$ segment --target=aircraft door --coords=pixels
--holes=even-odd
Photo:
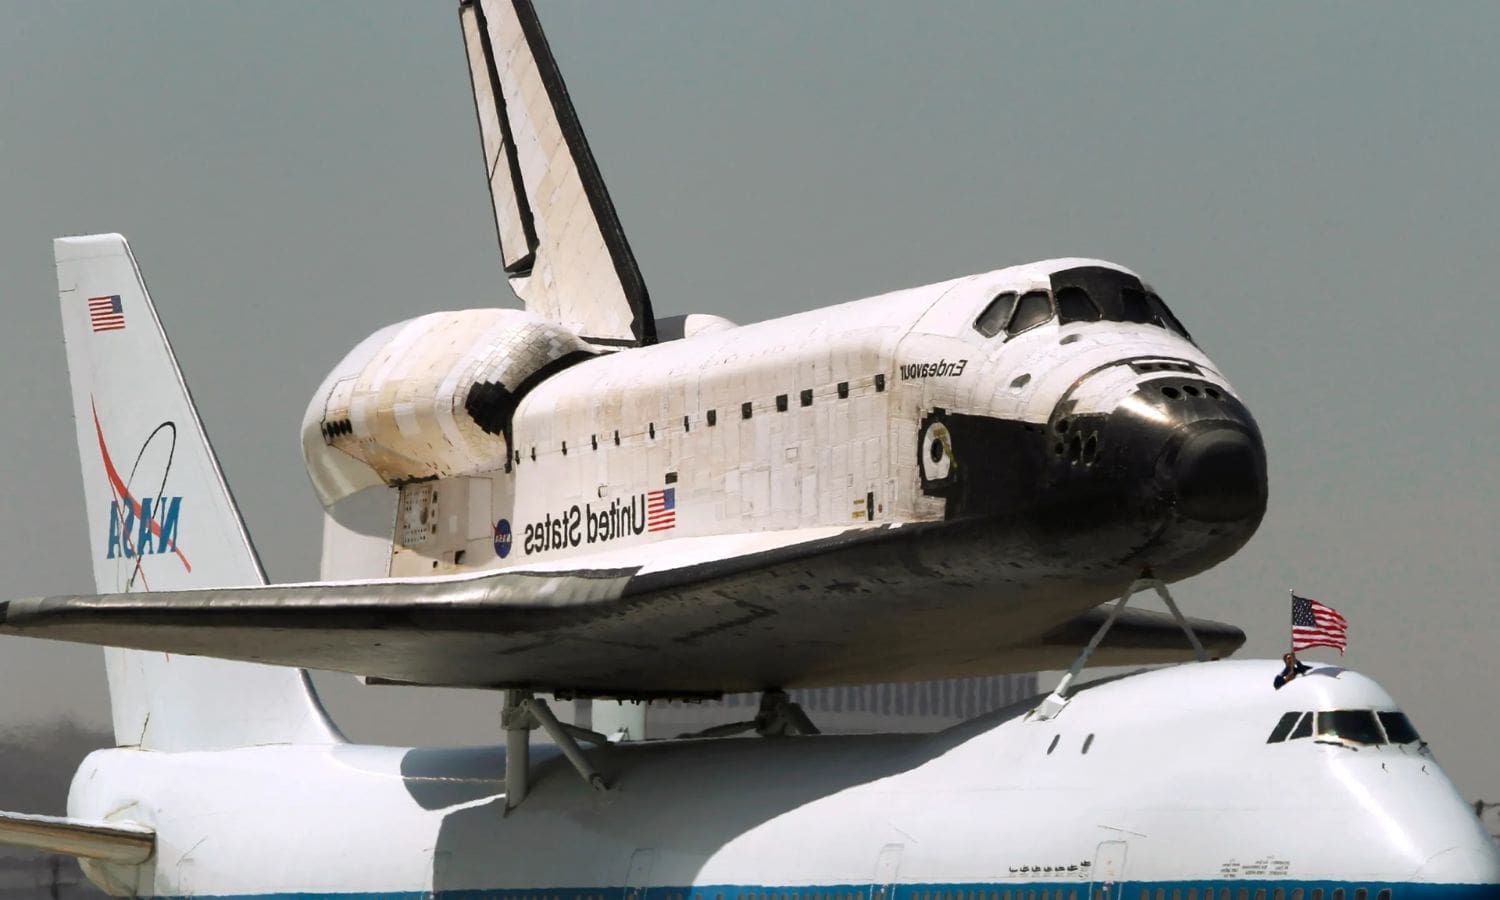
[[[630,860],[623,900],[647,900],[649,879],[654,863],[656,852],[653,848],[636,849]]]
[[[895,900],[896,882],[901,858],[904,848],[903,844],[886,844],[879,853],[869,896],[871,900]]]
[[[1099,844],[1091,871],[1092,882],[1090,896],[1090,900],[1121,900],[1123,893],[1124,873],[1128,843],[1124,841],[1107,841]]]

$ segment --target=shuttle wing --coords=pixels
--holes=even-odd
[[[974,590],[932,591],[932,571],[921,566],[921,527],[867,527],[684,539],[547,566],[516,567],[475,576],[38,598],[0,603],[0,632],[80,642],[349,672],[382,682],[483,688],[518,687],[569,695],[633,698],[711,696],[725,692],[952,677],[1066,667],[1093,630],[1093,599],[1079,607],[1056,593],[1004,601]],[[1167,615],[1128,609],[1092,660],[1098,664],[1146,664],[1191,659],[1187,641]],[[1198,620],[1194,624],[1212,656],[1229,655],[1243,643],[1244,634],[1232,626]]]
[[[486,169],[503,262],[513,288],[529,310],[557,322],[595,343],[634,345],[655,343],[655,327],[646,287],[530,0],[463,0],[460,13]]]
[[[154,853],[155,837],[151,829],[143,826],[123,823],[108,823],[69,818],[0,812],[0,845],[55,853],[119,864],[136,865],[145,862]]]

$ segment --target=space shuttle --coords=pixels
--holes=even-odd
[[[1145,577],[1164,584],[1200,573],[1230,556],[1252,537],[1266,509],[1265,445],[1247,405],[1148,280],[1115,262],[1075,257],[1020,264],[755,323],[696,313],[660,319],[530,3],[461,3],[460,17],[503,269],[523,305],[427,313],[376,331],[338,361],[311,399],[300,429],[304,459],[337,550],[341,505],[374,495],[387,530],[367,567],[324,582],[141,591],[142,562],[189,541],[198,513],[189,497],[95,512],[119,574],[102,595],[12,601],[4,628],[36,636],[354,673],[376,683],[533,690],[565,697],[666,698],[1065,668],[1105,618],[1100,607]],[[103,239],[59,245],[59,288],[110,301],[126,319],[147,301],[141,280],[126,250]],[[1195,655],[1171,616],[1132,608],[1119,616],[1092,659],[1099,664],[1171,663]],[[1193,619],[1201,655],[1228,656],[1244,641],[1235,626]],[[149,452],[136,480],[167,477]]]

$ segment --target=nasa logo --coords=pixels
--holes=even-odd
[[[160,494],[137,498],[126,479],[122,478],[108,450],[98,412],[94,408],[93,417],[105,477],[112,495],[107,526],[105,559],[136,559],[135,574],[141,573],[141,560],[152,555],[171,554],[176,556],[186,572],[193,570],[178,543],[178,525],[183,497]],[[160,488],[164,490],[170,473],[171,451],[176,445],[176,425],[168,419],[153,429],[142,444],[130,471],[130,479],[135,482],[137,470],[153,445],[165,448],[166,455],[159,482]]]
[[[512,532],[510,524],[507,519],[499,519],[496,524],[493,531],[493,542],[496,555],[502,559],[508,557],[512,547]]]
[[[177,553],[177,526],[182,498],[178,496],[143,497],[138,503],[126,493],[124,502],[112,501],[109,515],[106,559],[122,558],[131,559],[155,554]]]

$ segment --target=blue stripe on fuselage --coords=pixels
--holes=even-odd
[[[1162,881],[1126,881],[1113,884],[1109,892],[1090,897],[1094,883],[1079,878],[1058,882],[952,883],[897,884],[888,896],[873,885],[739,885],[653,886],[649,888],[559,887],[519,889],[438,888],[434,891],[346,892],[286,892],[255,894],[197,895],[222,900],[302,900],[325,898],[340,900],[410,900],[435,897],[445,900],[1500,900],[1500,884],[1464,884],[1408,882],[1368,882],[1278,879],[1205,879]],[[180,900],[163,896],[160,900]]]

